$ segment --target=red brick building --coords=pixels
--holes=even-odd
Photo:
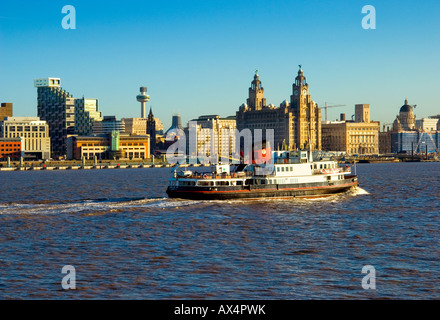
[[[0,160],[3,161],[7,160],[8,156],[11,159],[18,159],[21,157],[22,153],[22,142],[21,138],[0,138]]]

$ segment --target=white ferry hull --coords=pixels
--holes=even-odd
[[[215,187],[201,187],[179,186],[168,186],[167,193],[170,198],[177,198],[199,200],[219,200],[242,199],[277,198],[313,197],[331,195],[345,192],[359,185],[357,177],[353,176],[345,176],[345,179],[334,181],[327,181],[310,183],[294,184],[277,184],[255,185]]]

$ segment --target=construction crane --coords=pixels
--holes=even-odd
[[[327,121],[327,108],[341,107],[346,106],[345,104],[341,104],[328,106],[326,101],[325,104],[325,121]],[[320,109],[322,109],[321,107]]]

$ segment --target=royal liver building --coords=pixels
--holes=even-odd
[[[271,104],[267,105],[264,96],[264,89],[261,84],[257,71],[249,89],[249,97],[246,103],[240,106],[240,110],[236,113],[237,129],[241,131],[246,128],[253,129],[274,129],[274,148],[291,150],[300,149],[304,149],[309,147],[309,133],[312,147],[313,150],[321,150],[321,112],[316,103],[312,101],[309,92],[309,87],[300,65],[298,74],[292,87],[292,94],[289,102],[285,99],[278,108]]]

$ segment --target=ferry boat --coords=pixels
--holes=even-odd
[[[289,199],[297,197],[322,197],[345,192],[359,185],[357,176],[351,172],[351,167],[347,165],[340,167],[337,161],[324,160],[314,161],[311,151],[272,151],[272,165],[255,163],[247,164],[218,164],[210,166],[208,171],[200,172],[186,169],[178,171],[179,165],[174,171],[173,177],[169,179],[169,185],[166,192],[170,198],[177,198],[199,200],[255,199],[262,198],[274,198]]]

